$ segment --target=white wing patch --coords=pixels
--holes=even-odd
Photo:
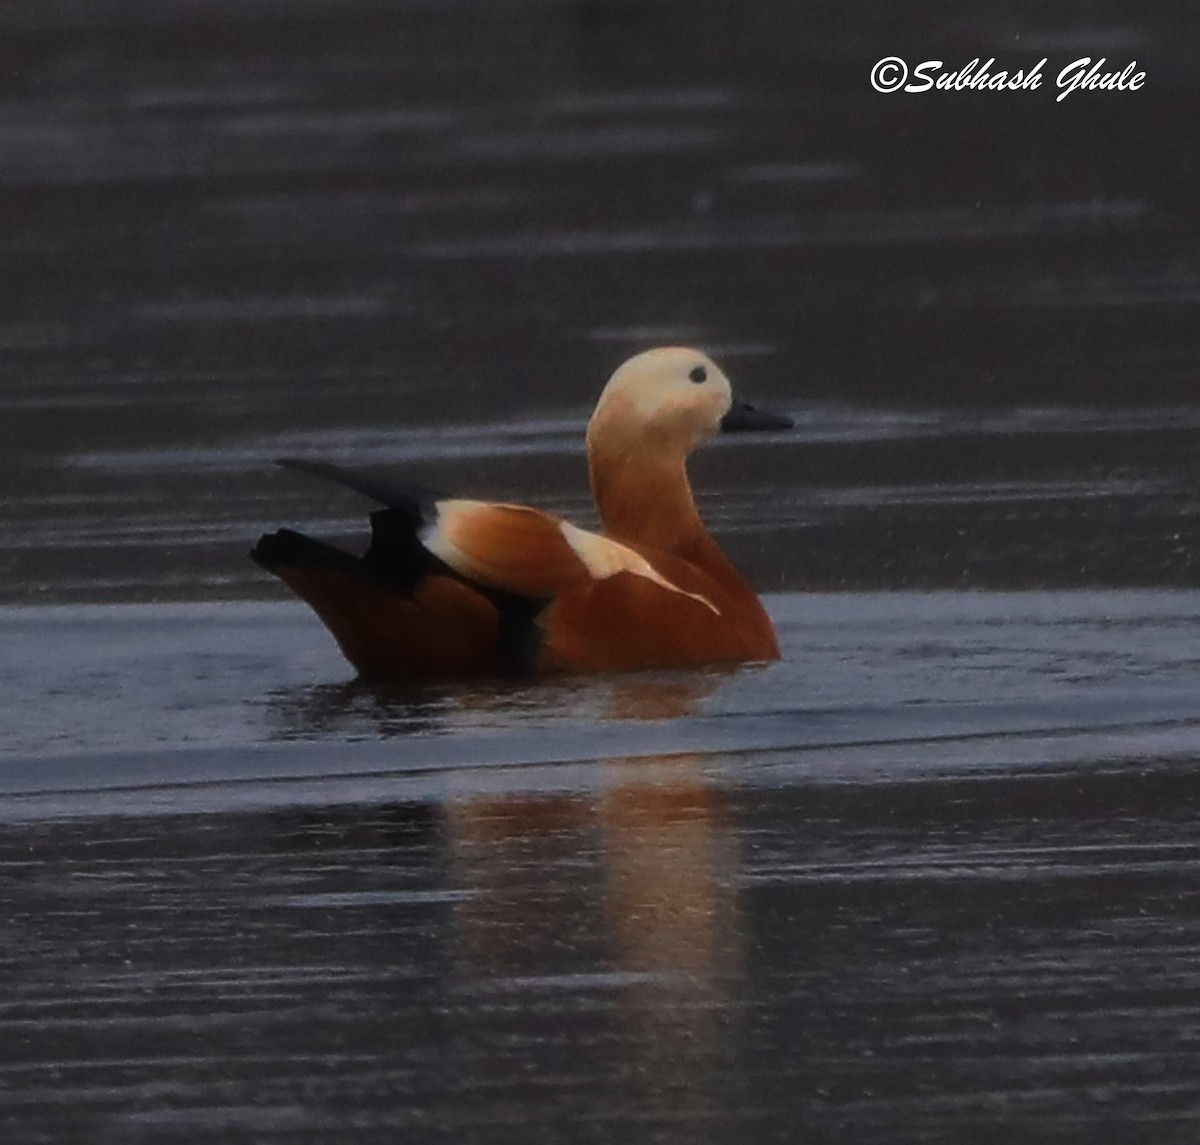
[[[702,603],[715,614],[720,615],[719,609],[703,595],[686,591],[667,580],[640,554],[620,543],[581,529],[564,520],[559,526],[564,538],[595,580],[601,580],[623,572],[641,576],[666,589]]]
[[[465,556],[459,548],[450,541],[442,524],[442,518],[448,519],[454,514],[486,508],[487,503],[463,499],[455,499],[451,501],[441,501],[436,503],[437,515],[418,530],[417,536],[423,546],[430,552],[452,568],[461,569],[467,562]]]
[[[449,566],[469,578],[476,578],[482,583],[511,588],[509,562],[503,558],[505,546],[485,533],[476,538],[482,544],[461,546],[453,540],[469,533],[473,514],[484,514],[479,520],[486,520],[489,513],[502,510],[515,515],[507,521],[515,530],[501,529],[501,539],[510,536],[513,544],[541,545],[542,560],[556,560],[555,547],[545,548],[547,541],[556,531],[593,580],[603,580],[623,572],[640,576],[668,591],[693,599],[720,616],[720,610],[705,596],[682,589],[664,577],[645,558],[629,547],[598,534],[580,529],[566,521],[527,507],[455,499],[438,502],[438,516],[419,531],[418,536],[425,548]],[[526,522],[537,527],[523,539],[518,527],[524,518],[528,514]],[[522,559],[528,562],[532,553],[527,551]]]

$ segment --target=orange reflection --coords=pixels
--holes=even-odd
[[[732,1044],[727,1019],[730,991],[742,972],[742,925],[737,903],[738,855],[726,808],[727,794],[709,782],[704,756],[678,755],[605,760],[599,791],[579,794],[478,797],[451,802],[444,810],[455,884],[470,893],[454,906],[456,930],[453,952],[456,976],[473,990],[547,988],[545,982],[579,993],[602,992],[608,1017],[633,1058],[619,1070],[631,1103],[663,1115],[718,1113]],[[611,708],[624,719],[677,718],[715,688],[717,681],[704,678],[615,687]]]

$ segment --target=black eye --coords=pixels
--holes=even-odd
[[[693,383],[700,384],[706,382],[708,374],[704,366],[696,366],[690,372],[688,376]]]

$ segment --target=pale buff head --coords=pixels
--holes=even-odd
[[[697,350],[681,347],[652,349],[634,356],[619,367],[606,384],[587,429],[588,450],[624,453],[635,449],[666,450],[683,457],[718,431],[733,402],[729,379],[711,359]]]

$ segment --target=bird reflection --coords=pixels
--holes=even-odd
[[[601,791],[586,795],[533,795],[461,799],[445,805],[447,836],[454,883],[472,892],[454,905],[453,967],[456,978],[468,991],[562,989],[585,995],[598,990],[607,1000],[604,1011],[633,1056],[618,1069],[627,1102],[647,1116],[668,1118],[685,1111],[689,1126],[704,1115],[715,1128],[731,1040],[725,1027],[730,991],[740,973],[742,928],[736,896],[738,856],[723,793],[706,779],[704,756],[671,755],[606,760]],[[627,719],[663,719],[685,714],[717,685],[713,679],[659,680],[655,687],[617,687],[611,695],[612,711]]]
[[[609,701],[608,717],[614,719],[643,720],[661,720],[678,719],[694,714],[700,709],[701,701],[711,696],[721,684],[734,675],[740,669],[716,667],[704,673],[682,673],[673,676],[669,675],[616,678]]]
[[[612,676],[566,677],[551,681],[492,680],[458,685],[353,681],[280,690],[267,697],[266,708],[273,724],[272,739],[322,738],[334,734],[388,738],[463,727],[475,715],[494,715],[498,722],[515,722],[530,717],[567,715],[584,719],[652,721],[681,718],[691,714],[737,669],[718,667],[706,672],[640,673]]]
[[[282,690],[267,697],[266,706],[273,725],[271,738],[287,740],[325,737],[334,734],[370,733],[372,737],[389,738],[434,730],[441,724],[448,699],[444,689],[414,685],[391,687],[354,681]]]
[[[465,1015],[462,1036],[477,1050],[459,1066],[481,1086],[513,1068],[509,1043],[488,1036],[489,1021],[520,1014],[559,1013],[569,1019],[547,1043],[534,1038],[520,1050],[523,1067],[559,1077],[556,1039],[568,1038],[585,1077],[615,1077],[616,1100],[663,1124],[708,1125],[716,1140],[728,1137],[721,1112],[736,1104],[722,1089],[736,1045],[727,1021],[742,971],[742,921],[736,896],[739,858],[724,791],[710,781],[711,755],[673,754],[612,758],[589,765],[594,782],[565,791],[476,794],[423,804],[430,817],[393,809],[387,817],[360,812],[321,830],[339,840],[441,853],[439,879],[456,894],[445,906],[450,927],[445,955],[448,1013]],[[280,735],[346,733],[360,727],[385,738],[508,720],[527,729],[540,717],[577,719],[588,726],[676,720],[696,714],[729,674],[720,672],[636,675],[492,687],[396,691],[352,685],[283,694],[274,700]],[[293,844],[322,834],[307,818],[287,834]],[[620,1061],[607,1057],[620,1045]]]
[[[726,814],[725,795],[701,780],[702,758],[684,756],[667,759],[627,759],[610,761],[608,788],[599,809],[604,832],[603,864],[606,916],[615,961],[632,975],[620,995],[617,1013],[629,1044],[642,1048],[637,1067],[628,1076],[632,1102],[655,1115],[714,1116],[722,1106],[721,1080],[728,1076],[729,1041],[725,1028],[730,989],[741,967],[741,922],[735,895],[738,856]]]

